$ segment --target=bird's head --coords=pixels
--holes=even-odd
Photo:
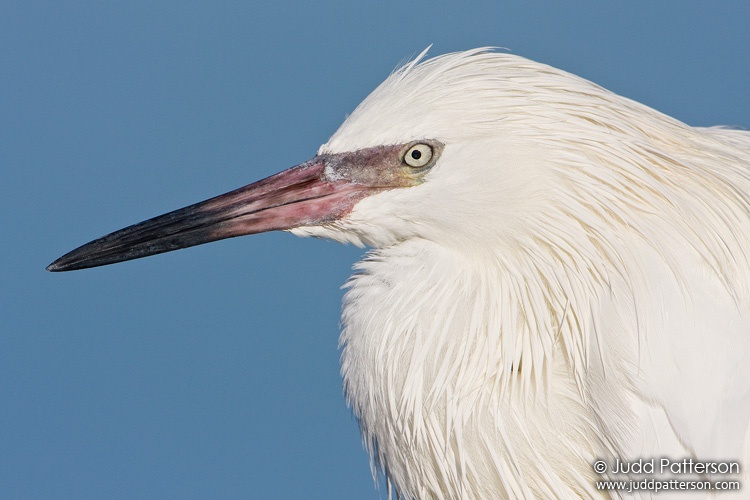
[[[384,246],[412,238],[430,239],[452,247],[477,249],[520,244],[544,215],[555,209],[550,202],[561,181],[554,173],[545,149],[550,140],[546,125],[566,120],[563,112],[556,116],[543,101],[544,86],[566,86],[563,72],[514,56],[480,49],[421,61],[421,56],[394,73],[366,98],[311,160],[240,189],[117,231],[70,252],[50,265],[48,270],[61,271],[92,267],[138,258],[231,237],[273,230],[288,230],[299,235],[326,237],[359,245]]]
[[[323,225],[307,225],[291,229],[294,234],[320,236],[361,245],[380,247],[411,238],[422,238],[459,248],[469,246],[484,248],[516,241],[529,227],[529,215],[540,211],[552,183],[534,141],[513,132],[513,102],[506,93],[509,85],[502,67],[528,61],[519,57],[478,49],[473,51],[451,54],[420,62],[423,55],[395,72],[363,101],[319,151],[321,155],[366,156],[370,150],[382,150],[395,171],[413,181],[396,189],[386,189],[360,199],[344,217]]]

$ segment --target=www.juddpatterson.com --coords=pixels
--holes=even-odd
[[[618,481],[612,480],[595,482],[596,489],[602,491],[622,491],[630,493],[641,491],[650,491],[654,492],[676,490],[690,490],[721,491],[735,491],[740,490],[741,486],[739,481],[682,481],[674,479],[668,480],[645,479],[638,481],[634,480]]]

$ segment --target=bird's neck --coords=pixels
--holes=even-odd
[[[350,281],[344,303],[342,343],[342,370],[347,398],[359,420],[365,441],[379,464],[399,488],[443,495],[447,490],[462,496],[474,487],[478,498],[501,493],[512,495],[543,491],[531,483],[504,484],[495,470],[470,470],[469,462],[478,467],[516,468],[520,460],[541,463],[542,450],[530,450],[529,436],[543,432],[555,433],[560,425],[576,436],[577,446],[568,447],[564,437],[552,448],[560,455],[580,453],[581,436],[592,458],[603,450],[587,418],[580,381],[576,376],[586,362],[587,342],[578,325],[575,283],[546,280],[538,266],[522,262],[507,263],[497,259],[471,259],[421,239],[374,251],[356,267],[358,272]],[[539,472],[547,483],[564,489],[563,482],[582,480],[556,476]],[[499,483],[491,486],[469,481],[469,476],[497,475]],[[445,461],[425,466],[432,454]],[[496,450],[484,449],[480,443],[496,443]],[[590,487],[590,482],[575,487]]]

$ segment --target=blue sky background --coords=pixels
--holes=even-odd
[[[50,2],[0,1],[0,258],[0,498],[321,499],[377,498],[356,426],[341,394],[337,344],[341,286],[362,250],[278,233],[241,238],[94,270],[60,274],[45,273],[44,266],[63,253],[104,233],[240,186],[310,158],[352,109],[401,61],[433,43],[432,55],[491,44],[566,69],[694,125],[726,124],[750,128],[750,5],[748,1],[512,2],[464,1],[452,5],[426,1],[248,2]]]

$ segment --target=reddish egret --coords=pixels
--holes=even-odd
[[[599,496],[596,483],[622,464],[662,457],[708,461],[745,459],[750,401],[750,132],[720,128],[694,128],[563,71],[516,56],[481,49],[410,62],[387,78],[352,114],[311,160],[246,187],[120,230],[70,252],[48,267],[54,272],[99,266],[246,234],[278,229],[372,247],[347,285],[341,338],[344,387],[374,464],[399,496],[408,499],[574,498]],[[606,472],[593,464],[604,460]]]

